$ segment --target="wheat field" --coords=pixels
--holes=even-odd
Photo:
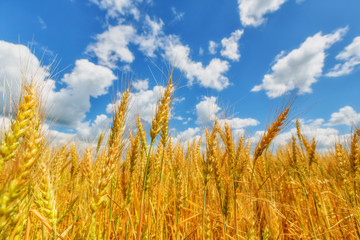
[[[360,181],[359,131],[355,131],[345,144],[340,142],[326,152],[318,151],[316,139],[307,139],[302,133],[302,126],[296,121],[297,133],[287,144],[272,151],[269,147],[273,140],[287,125],[293,123],[291,116],[292,104],[284,104],[258,143],[252,143],[246,137],[233,135],[231,126],[214,121],[212,126],[204,130],[204,139],[196,139],[187,143],[173,142],[169,134],[170,110],[175,88],[171,74],[148,130],[138,117],[136,127],[130,128],[126,118],[129,107],[130,90],[126,89],[114,111],[112,124],[108,136],[101,135],[96,148],[91,145],[83,149],[74,142],[70,142],[60,147],[54,147],[49,143],[44,125],[46,117],[40,99],[40,88],[36,82],[23,82],[19,102],[11,117],[10,127],[1,134],[0,160],[0,239],[118,239],[229,239],[360,239],[359,185]]]

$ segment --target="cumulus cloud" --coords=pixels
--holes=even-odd
[[[179,141],[183,143],[188,142],[186,141],[191,141],[195,138],[199,138],[201,133],[199,127],[194,127],[196,128],[189,128],[182,132],[178,133],[176,137],[172,140],[175,142]]]
[[[177,97],[173,98],[173,103],[175,104],[180,103],[186,100],[186,98],[182,96],[183,97]]]
[[[7,114],[11,108],[11,104],[18,101],[20,94],[20,86],[22,80],[30,81],[31,79],[44,84],[51,89],[55,81],[50,80],[44,81],[50,75],[45,66],[43,67],[37,57],[31,52],[29,48],[21,44],[15,44],[4,41],[0,41],[0,96],[0,111]]]
[[[97,118],[92,122],[91,121],[85,122],[83,122],[78,125],[76,129],[77,131],[77,136],[79,139],[83,139],[92,140],[96,139],[101,133],[106,134],[106,133],[110,128],[111,123],[111,119],[106,115],[105,114],[101,114],[95,117]]]
[[[181,121],[182,124],[185,125],[189,123],[192,119],[191,117],[187,117],[187,118],[180,116],[172,116],[172,120],[173,119],[180,121]]]
[[[64,77],[60,80],[67,85],[65,88],[60,89],[60,91],[51,93],[48,98],[48,106],[51,108],[50,115],[53,119],[58,119],[56,123],[71,127],[76,127],[85,117],[91,106],[90,101],[90,97],[97,97],[108,93],[108,89],[116,78],[110,69],[92,63],[85,59],[75,61],[75,66],[72,72],[64,75]]]
[[[129,107],[128,116],[128,122],[132,122],[136,120],[138,114],[141,118],[141,119],[147,122],[147,123],[151,123],[152,119],[155,114],[157,104],[159,100],[164,92],[165,88],[161,86],[156,86],[151,90],[141,90],[137,92],[130,93]],[[110,114],[113,113],[114,109],[120,103],[120,99],[114,104],[108,104],[106,108],[106,112]]]
[[[348,134],[341,134],[337,129],[333,128],[326,127],[326,124],[323,124],[325,120],[321,119],[309,120],[305,121],[304,119],[299,119],[300,124],[301,128],[301,133],[310,141],[315,138],[317,145],[317,150],[321,151],[325,151],[331,149],[333,149],[334,145],[340,141],[344,141],[348,139],[350,135]],[[275,138],[273,142],[275,146],[284,145],[290,140],[292,136],[297,136],[297,131],[295,127],[285,132],[280,134]]]
[[[251,118],[246,118],[242,119],[238,118],[231,118],[229,119],[220,119],[219,122],[220,126],[225,126],[225,121],[231,128],[236,129],[242,129],[251,126],[256,126],[260,123],[258,120]]]
[[[205,96],[196,106],[197,123],[200,124],[205,124],[215,120],[217,114],[221,109],[217,104],[217,98],[212,96],[211,97],[207,97]]]
[[[70,73],[65,74],[59,81],[62,88],[56,91],[54,80],[48,79],[50,76],[50,67],[42,66],[37,57],[25,46],[20,44],[16,44],[0,41],[0,92],[3,96],[0,100],[0,104],[1,112],[9,113],[11,103],[9,99],[15,102],[19,100],[21,79],[24,78],[28,81],[32,79],[36,80],[43,87],[42,100],[45,105],[45,109],[50,120],[55,120],[57,124],[68,127],[76,127],[85,119],[86,113],[90,111],[90,97],[97,97],[108,93],[108,89],[116,78],[109,68],[92,63],[85,59],[76,60],[74,68]]]
[[[209,40],[209,45],[208,49],[211,55],[212,54],[216,54],[218,45],[217,43],[211,40],[210,42]]]
[[[217,98],[213,96],[209,97],[205,96],[196,106],[196,111],[197,119],[196,123],[201,124],[207,124],[211,122],[217,118],[221,127],[225,126],[225,121],[232,129],[237,130],[242,129],[251,126],[255,126],[259,124],[259,123],[260,122],[255,119],[251,118],[245,118],[243,119],[235,117],[236,118],[219,118],[217,115],[220,113],[218,112],[222,109],[218,106],[217,102]]]
[[[134,89],[138,91],[145,90],[147,90],[149,87],[148,79],[141,80],[139,79],[137,80],[131,82],[133,83],[131,83]]]
[[[116,68],[118,63],[120,62],[129,64],[133,62],[135,58],[133,52],[129,49],[129,45],[135,45],[145,56],[152,57],[152,58],[157,56],[153,53],[161,46],[164,34],[162,30],[164,24],[161,19],[152,19],[147,15],[145,15],[144,19],[137,28],[130,24],[119,23],[118,25],[108,26],[107,30],[102,33],[95,36],[95,42],[87,46],[86,53],[96,56],[99,64],[112,68]]]
[[[183,121],[185,119],[181,116],[173,116],[172,119],[179,120],[179,121]]]
[[[223,48],[220,53],[222,54],[220,55],[234,61],[238,61],[240,59],[240,55],[238,47],[238,42],[240,39],[244,31],[242,30],[237,30],[233,32],[229,38],[223,38],[221,42]]]
[[[74,89],[80,94],[85,93],[93,97],[97,97],[107,93],[107,89],[112,83],[116,78],[112,71],[106,67],[100,66],[90,62],[86,59],[81,59],[75,61],[75,66],[71,73],[65,74],[61,81],[67,84],[69,89]]]
[[[160,19],[153,19],[146,15],[141,20],[136,28],[130,24],[125,24],[124,21],[120,21],[119,25],[113,26],[109,26],[107,30],[100,34],[96,35],[94,43],[88,45],[86,52],[95,56],[98,60],[98,64],[106,66],[113,69],[120,63],[129,64],[133,62],[135,57],[130,47],[136,47],[147,57],[155,58],[160,54],[175,67],[181,70],[189,81],[189,86],[195,82],[204,87],[208,88],[212,88],[220,91],[229,86],[229,80],[225,75],[230,67],[229,62],[218,58],[213,58],[205,67],[202,62],[193,60],[190,55],[190,47],[181,43],[179,37],[175,35],[168,35],[164,34],[163,29],[164,22]],[[236,48],[237,44],[231,43],[239,37],[236,31],[233,36],[228,39],[224,39],[224,56],[234,59],[239,57]]]
[[[349,106],[346,106],[342,108],[337,112],[331,114],[331,117],[327,125],[331,126],[338,125],[345,125],[352,126],[358,124],[360,121],[360,114],[356,112],[353,108]]]
[[[348,45],[345,49],[336,56],[336,59],[340,61],[344,61],[344,63],[338,64],[328,73],[327,72],[327,76],[332,77],[336,77],[345,75],[349,74],[354,71],[357,66],[360,65],[360,36],[354,38],[352,43]]]
[[[178,37],[171,35],[165,39],[165,44],[164,48],[165,54],[165,58],[167,59],[178,68],[185,73],[185,76],[190,80],[189,85],[191,85],[195,79],[201,86],[215,89],[220,91],[229,86],[229,82],[228,78],[224,75],[229,69],[229,62],[221,60],[217,58],[213,58],[208,65],[204,67],[202,63],[193,61],[190,57],[190,50],[189,46],[183,45],[180,41]]]
[[[70,128],[63,130],[57,130],[56,126],[52,127],[46,123],[43,126],[43,130],[46,135],[46,140],[53,146],[58,146],[65,145],[69,146],[70,143],[73,142],[81,149],[87,147],[96,148],[98,139],[99,139],[101,133],[104,136],[103,143],[104,143],[109,135],[110,128],[111,124],[111,118],[104,114],[100,114],[95,117],[95,120],[84,121],[79,123],[76,128]]]
[[[164,24],[162,20],[161,19],[157,20],[153,20],[147,15],[146,14],[145,21],[145,30],[142,34],[138,35],[136,35],[134,42],[139,45],[139,50],[143,52],[146,56],[151,57],[155,57],[154,51],[155,52],[160,46],[161,41],[161,37],[163,34],[162,29]]]
[[[255,27],[261,25],[265,20],[264,16],[269,13],[270,13],[274,12],[278,10],[282,4],[286,2],[286,0],[265,0],[267,1],[261,0],[238,0],[238,4],[240,17],[241,22],[243,26],[253,26]]]
[[[49,129],[48,132],[48,139],[51,145],[56,146],[61,146],[67,144],[71,143],[70,142],[75,140],[76,136],[76,134],[72,133],[67,133],[58,131],[53,129]]]
[[[127,63],[131,63],[135,58],[133,54],[128,47],[129,43],[134,39],[136,32],[133,26],[129,25],[120,25],[114,26],[109,26],[107,30],[103,33],[99,34],[95,37],[96,42],[91,44],[87,47],[86,52],[93,54],[97,57],[99,64],[104,65],[111,68],[116,68],[116,62],[120,61]]]
[[[162,32],[163,24],[162,19],[154,20],[145,15],[144,26],[144,31],[138,34],[132,25],[125,25],[109,26],[107,30],[95,37],[96,42],[88,46],[86,52],[93,54],[97,57],[99,64],[115,69],[119,61],[126,63],[131,63],[135,59],[134,54],[130,51],[129,46],[131,44],[138,46],[139,50],[149,57],[156,57],[155,51],[160,49],[165,59],[185,73],[185,75],[189,80],[189,86],[195,81],[200,85],[207,88],[211,88],[221,91],[229,85],[229,80],[224,74],[229,70],[230,66],[228,62],[217,58],[212,59],[208,65],[204,66],[202,62],[197,62],[192,60],[190,54],[190,47],[181,43],[178,36],[172,35],[167,36]],[[229,54],[229,50],[224,54]],[[225,41],[228,46],[230,44]]]
[[[289,91],[298,88],[300,94],[312,92],[311,85],[321,76],[325,58],[325,50],[331,47],[336,42],[342,39],[348,28],[341,28],[330,34],[324,35],[320,32],[306,39],[297,49],[293,50],[288,54],[278,58],[274,65],[272,67],[272,73],[265,75],[262,81],[262,84],[254,87],[251,91],[256,91],[265,90],[267,95],[271,98],[279,97]]]
[[[134,1],[130,0],[91,0],[89,1],[99,6],[100,9],[105,10],[107,11],[107,15],[110,17],[116,17],[130,13],[137,19],[138,14],[139,14],[137,9],[135,6]]]

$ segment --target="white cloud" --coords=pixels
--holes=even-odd
[[[240,139],[243,135],[244,137],[246,133],[245,130],[246,129],[234,129],[233,128],[232,133],[234,137],[234,140]]]
[[[129,12],[131,13],[136,21],[139,21],[140,17],[140,12],[137,8],[133,7],[134,8],[131,8]]]
[[[225,121],[231,128],[236,129],[242,129],[251,126],[256,126],[260,123],[258,120],[251,118],[246,118],[242,119],[238,118],[232,118],[228,119],[220,119],[219,122],[220,126],[224,126],[225,125]]]
[[[151,90],[143,90],[136,92],[130,93],[129,109],[128,114],[128,122],[132,122],[136,120],[138,114],[140,118],[150,124],[155,114],[157,104],[163,93],[165,88],[161,86],[156,86]],[[120,103],[120,100],[113,104],[108,104],[106,110],[107,113],[111,114],[114,110],[114,106]]]
[[[185,119],[183,117],[179,116],[173,116],[172,119],[179,120],[179,121],[183,121]]]
[[[217,113],[222,109],[216,104],[217,98],[212,96],[210,97],[205,97],[207,96],[203,97],[202,101],[200,102],[196,105],[197,123],[200,124],[204,124],[209,123],[214,120],[215,120]]]
[[[265,90],[267,95],[272,98],[278,97],[298,87],[300,94],[312,92],[311,85],[317,81],[317,78],[321,76],[325,58],[325,50],[331,47],[336,42],[342,39],[342,37],[346,32],[348,28],[341,28],[331,34],[323,35],[321,32],[309,37],[302,43],[300,47],[292,51],[284,57],[277,57],[278,59],[272,67],[272,73],[265,75],[261,84],[254,87],[251,91],[256,91]]]
[[[78,125],[76,129],[78,138],[88,140],[93,140],[98,137],[101,133],[106,133],[110,128],[111,123],[111,119],[106,116],[107,115],[101,114],[96,117],[96,119],[92,122],[84,122]]]
[[[337,129],[327,127],[323,124],[324,120],[323,119],[319,119],[304,121],[303,119],[299,119],[301,129],[301,133],[306,137],[308,141],[312,141],[312,138],[315,138],[317,145],[317,151],[325,151],[334,148],[335,143],[348,139],[350,135],[346,134],[341,135]],[[297,131],[295,127],[288,131],[280,134],[275,138],[273,143],[275,147],[279,145],[285,145],[291,138],[293,135],[297,139]]]
[[[133,26],[129,25],[119,25],[115,26],[109,26],[107,30],[103,33],[99,34],[95,37],[96,41],[95,43],[89,45],[86,50],[87,53],[93,53],[98,59],[99,64],[104,65],[111,68],[116,68],[116,62],[120,61],[128,63],[132,63],[135,57],[128,47],[129,43],[134,39],[136,32]]]
[[[120,15],[124,15],[128,12],[132,13],[136,18],[136,11],[137,9],[135,8],[132,0],[91,0],[89,1],[99,6],[100,9],[106,10],[109,17],[117,17]]]
[[[104,138],[103,143],[105,142],[109,134],[112,119],[107,116],[103,114],[99,114],[101,115],[96,116],[95,120],[91,121],[83,122],[79,123],[75,129],[69,129],[70,131],[66,132],[60,131],[53,129],[46,123],[43,125],[43,129],[46,134],[47,139],[52,146],[60,146],[65,144],[69,146],[70,142],[75,142],[78,148],[82,149],[85,147],[89,147],[89,145],[94,148],[97,146],[97,142],[100,135],[102,133]]]
[[[264,16],[269,13],[270,13],[274,12],[278,10],[282,4],[286,2],[286,0],[238,0],[239,10],[240,14],[240,18],[243,26],[256,26],[254,27],[261,25],[265,20]]]
[[[345,125],[352,126],[358,124],[360,121],[360,114],[356,112],[353,108],[349,106],[346,106],[342,108],[337,112],[331,114],[331,117],[327,125],[331,126],[338,125]]]
[[[140,26],[135,28],[133,25],[126,25],[122,22],[116,26],[109,26],[107,30],[95,37],[96,41],[87,47],[86,52],[90,54],[94,54],[97,58],[99,64],[104,65],[113,69],[116,68],[119,62],[131,64],[135,58],[133,52],[129,49],[130,45],[138,47],[141,52],[148,57],[154,58],[157,56],[156,51],[160,52],[164,58],[177,68],[184,72],[186,77],[189,81],[190,86],[195,81],[201,86],[208,88],[212,88],[220,91],[230,85],[229,80],[224,74],[229,70],[230,66],[228,61],[213,58],[207,66],[204,66],[202,62],[192,60],[190,53],[190,47],[182,44],[178,36],[174,35],[164,35],[163,28],[164,22],[160,19],[152,19],[145,14],[144,21],[140,22]],[[138,29],[143,32],[137,32]]]
[[[181,121],[181,123],[184,125],[186,125],[193,119],[190,117],[185,118],[181,116],[172,116],[171,120],[172,119],[176,120]]]
[[[81,59],[75,61],[75,66],[71,73],[65,74],[61,81],[67,84],[68,88],[76,90],[79,94],[84,93],[93,97],[97,97],[107,93],[107,88],[111,86],[113,82],[116,78],[112,71],[106,67],[100,66],[90,62],[86,59]]]
[[[140,80],[141,79],[134,81],[131,83],[134,89],[138,91],[145,90],[147,90],[149,87],[148,79]]]
[[[238,42],[240,39],[244,31],[242,30],[237,30],[233,32],[229,38],[223,38],[221,42],[223,48],[220,53],[221,53],[221,56],[225,57],[234,61],[238,61],[240,59],[240,55],[238,47]]]
[[[276,55],[273,61],[273,63],[275,63],[286,55],[286,51],[282,50],[278,55]]]
[[[248,138],[252,145],[253,146],[251,147],[256,146],[256,144],[260,141],[264,134],[264,131],[256,131],[255,134],[254,134]]]
[[[211,40],[210,42],[209,40],[209,45],[208,49],[211,55],[212,54],[216,54],[218,45],[217,43]]]
[[[48,139],[52,146],[61,146],[67,144],[68,144],[76,138],[76,134],[68,133],[66,133],[51,129],[49,129],[48,132]]]
[[[191,141],[195,138],[201,137],[200,136],[200,128],[198,127],[194,127],[196,128],[189,128],[182,132],[178,133],[178,134],[175,138],[175,142],[178,141],[183,142],[181,143],[186,143],[187,141]]]
[[[173,99],[173,103],[176,104],[176,103],[180,103],[186,100],[187,99],[183,96],[181,97],[176,97]]]
[[[1,111],[6,115],[0,123],[0,132],[9,127],[10,121],[8,117],[10,104],[9,98],[18,103],[20,86],[21,80],[23,76],[28,81],[32,79],[36,80],[42,88],[42,104],[45,104],[45,115],[48,115],[49,120],[66,127],[76,127],[77,133],[66,133],[51,129],[48,124],[44,124],[44,129],[48,129],[49,139],[53,144],[63,144],[75,138],[94,140],[97,135],[104,125],[110,125],[110,120],[104,115],[100,115],[92,122],[83,122],[87,112],[90,110],[90,97],[97,97],[108,93],[108,89],[116,78],[110,69],[92,63],[85,59],[76,60],[74,69],[69,73],[65,74],[60,81],[60,86],[65,86],[55,93],[55,81],[50,79],[45,80],[49,75],[50,67],[46,66],[42,66],[38,59],[26,46],[19,44],[14,44],[3,41],[0,41],[0,94],[4,97],[0,97],[0,105]]]
[[[235,117],[236,118],[230,118],[222,119],[217,116],[219,112],[221,109],[216,102],[218,98],[211,96],[213,97],[207,97],[205,96],[196,106],[197,121],[195,121],[199,124],[206,124],[211,122],[217,118],[221,127],[224,127],[226,121],[231,128],[235,130],[239,130],[250,126],[255,126],[259,124],[259,123],[260,122],[255,119],[251,118],[245,118],[243,119]]]
[[[337,64],[327,75],[327,76],[332,77],[336,77],[349,74],[359,65],[360,65],[360,36],[359,36],[355,38],[354,38],[352,43],[349,45],[341,52],[335,57],[337,58],[335,59],[344,61],[345,62],[341,64]]]
[[[57,92],[55,92],[55,81],[50,79],[45,80],[49,75],[49,67],[41,66],[40,62],[36,56],[32,54],[28,47],[20,44],[16,44],[0,41],[0,87],[0,92],[3,96],[0,100],[1,113],[5,109],[5,114],[8,114],[10,107],[9,98],[17,103],[19,97],[20,85],[23,71],[26,80],[36,79],[43,88],[43,101],[46,101],[45,109],[47,110],[50,120],[57,120],[58,123],[68,127],[75,127],[85,118],[86,114],[90,109],[90,97],[97,97],[108,93],[107,89],[116,78],[110,69],[92,63],[85,59],[77,60],[74,68],[71,73],[65,74],[59,82],[66,85]]]
[[[75,61],[75,66],[72,72],[64,75],[60,82],[66,83],[67,86],[58,92],[54,92],[49,95],[47,106],[51,109],[50,118],[57,119],[57,123],[71,127],[76,127],[85,117],[91,106],[90,101],[90,97],[97,97],[108,93],[108,89],[116,78],[110,69],[92,63],[85,59]]]
[[[193,61],[190,57],[190,47],[182,45],[178,37],[171,35],[165,39],[165,44],[164,48],[165,52],[165,57],[169,60],[171,64],[178,68],[185,73],[185,75],[189,80],[189,85],[191,85],[195,79],[201,86],[215,89],[221,91],[229,85],[229,79],[223,75],[229,70],[229,62],[221,60],[217,58],[213,58],[208,65],[204,67],[202,63]]]
[[[136,35],[134,42],[139,45],[139,50],[141,50],[146,56],[151,57],[155,57],[155,56],[154,52],[159,48],[161,41],[161,37],[163,34],[162,29],[164,24],[162,20],[161,19],[157,20],[159,21],[153,20],[147,15],[146,15],[144,24],[145,24],[146,31],[140,35]]]
[[[95,42],[89,45],[86,50],[86,53],[93,54],[97,57],[99,64],[112,68],[116,68],[119,61],[125,63],[132,63],[136,57],[129,48],[129,44],[137,45],[139,50],[149,57],[157,57],[154,53],[161,45],[163,36],[163,32],[162,29],[164,24],[161,19],[155,20],[151,19],[147,14],[142,23],[141,22],[143,31],[139,34],[133,25],[120,24],[115,26],[109,26],[107,30],[100,34],[96,35]]]
[[[0,114],[0,133],[2,137],[4,132],[5,133],[10,127],[11,122],[9,118],[5,116],[1,116]]]
[[[28,82],[32,79],[40,83],[44,83],[48,86],[52,86],[55,82],[51,80],[44,82],[44,80],[50,75],[45,66],[44,68],[41,64],[37,57],[33,54],[31,52],[28,47],[20,44],[15,44],[3,41],[0,41],[0,112],[3,113],[8,114],[10,109],[10,105],[18,101],[20,94],[20,87],[22,79],[24,79]]]

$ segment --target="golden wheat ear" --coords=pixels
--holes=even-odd
[[[172,74],[171,74],[164,92],[156,111],[155,116],[152,122],[152,127],[150,133],[151,141],[154,142],[157,135],[164,127],[164,125],[166,129],[168,121],[171,102],[173,91],[174,84],[172,82]],[[163,144],[167,137],[167,128],[165,132],[164,130],[163,142],[162,140]],[[164,124],[165,122],[166,126]]]
[[[41,118],[39,111],[39,96],[38,96],[36,83],[31,83],[27,85],[23,82],[22,86],[20,98],[17,111],[16,112],[15,117],[11,122],[10,128],[3,137],[3,140],[0,147],[0,171],[5,163],[9,160],[15,157],[18,148],[28,131],[31,126],[30,122],[34,122],[34,118]],[[37,129],[40,124],[38,124]]]
[[[357,175],[358,172],[360,167],[359,164],[360,161],[359,156],[360,155],[359,152],[358,138],[356,133],[354,133],[352,138],[351,141],[350,150],[350,154],[349,159],[351,172],[354,176]]]
[[[20,146],[21,150],[17,154],[18,164],[10,182],[0,195],[0,205],[3,211],[0,211],[0,234],[6,234],[11,232],[16,235],[19,235],[16,231],[22,228],[27,216],[22,214],[29,202],[30,197],[28,193],[31,176],[31,172],[34,165],[37,161],[43,147],[44,141],[41,131],[42,119],[39,104],[39,96],[37,90],[37,86],[33,81],[27,85],[24,83],[22,92],[23,96],[16,114],[17,117],[15,121],[19,121],[22,125],[18,125],[19,129],[15,128],[12,134],[16,133],[21,130],[23,141]],[[9,229],[13,229],[13,231],[9,231]]]
[[[280,132],[288,122],[288,117],[291,106],[291,105],[287,107],[275,118],[275,119],[265,133],[257,145],[253,156],[253,160],[254,162],[261,156],[265,149],[269,146],[272,141]]]
[[[70,171],[72,178],[75,178],[77,172],[78,166],[78,156],[76,148],[75,143],[72,144],[71,153],[71,169]]]

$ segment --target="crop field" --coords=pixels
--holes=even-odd
[[[302,125],[291,118],[292,102],[281,107],[273,120],[268,126],[259,142],[253,144],[247,137],[234,135],[230,125],[215,120],[210,128],[204,130],[204,139],[198,138],[185,144],[173,141],[169,134],[170,110],[175,89],[171,74],[159,101],[151,124],[147,129],[140,119],[130,129],[127,117],[130,89],[125,89],[115,109],[109,134],[100,137],[96,148],[91,145],[82,149],[73,141],[59,147],[54,147],[49,143],[44,125],[46,115],[40,102],[40,87],[33,81],[23,83],[21,87],[21,97],[11,117],[10,127],[1,133],[0,160],[0,239],[137,239],[305,239],[358,239],[360,235],[359,191],[360,179],[359,131],[355,131],[345,143],[339,142],[327,151],[317,151],[317,138],[307,139],[302,133]],[[287,125],[296,123],[297,132],[287,144],[276,148],[269,148],[270,144]]]

